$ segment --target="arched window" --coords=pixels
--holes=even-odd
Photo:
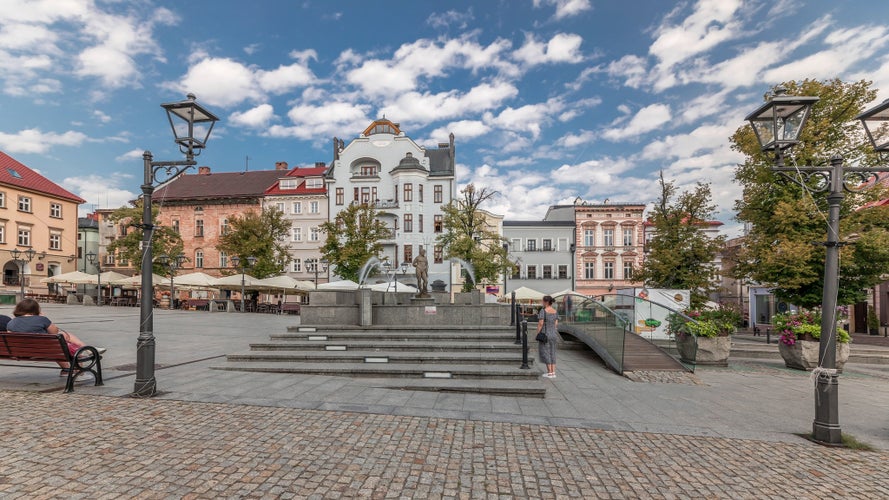
[[[199,249],[200,250],[196,250],[195,255],[195,267],[198,268],[203,268],[204,260],[204,255],[203,251]]]

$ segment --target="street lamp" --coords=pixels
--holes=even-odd
[[[317,291],[318,285],[319,265],[321,268],[321,272],[326,273],[329,264],[328,260],[324,259],[317,259],[313,258],[308,260],[312,264],[314,271],[314,278],[315,288]]]
[[[153,161],[152,153],[148,151],[143,152],[144,181],[141,187],[143,195],[143,214],[141,228],[143,232],[141,271],[142,278],[141,287],[140,332],[137,342],[136,377],[134,388],[134,395],[144,397],[154,396],[157,392],[155,375],[155,338],[153,332],[152,270],[153,262],[151,245],[154,227],[152,213],[152,196],[155,184],[165,182],[174,177],[179,175],[188,168],[197,164],[194,159],[206,145],[213,127],[218,118],[212,113],[196,102],[194,94],[188,93],[186,100],[162,104],[174,134],[174,140],[186,158],[184,161]],[[164,169],[163,177],[159,179],[158,174]]]
[[[842,436],[838,416],[838,375],[836,369],[836,326],[835,315],[838,293],[839,248],[848,242],[839,241],[840,206],[846,191],[855,191],[868,177],[874,177],[888,168],[844,167],[842,155],[831,156],[829,166],[784,167],[783,152],[799,142],[799,135],[809,114],[812,105],[819,101],[818,97],[784,95],[786,90],[778,86],[770,100],[746,117],[751,124],[763,151],[775,151],[775,164],[770,170],[812,192],[826,192],[829,207],[824,280],[823,286],[821,330],[819,345],[819,367],[813,371],[817,379],[815,390],[815,418],[813,422],[813,437],[816,441],[832,444],[842,444]],[[885,132],[889,100],[855,117],[862,121],[876,152],[887,151],[889,135]]]
[[[401,263],[400,267],[402,272],[402,275],[406,275],[408,269],[410,265],[407,261]],[[395,277],[395,291],[397,294],[397,289],[398,281],[397,282],[398,275],[397,270],[396,268]]]
[[[245,313],[245,272],[247,268],[252,268],[255,264],[257,259],[253,256],[248,256],[244,266],[238,267],[242,260],[239,256],[233,256],[231,260],[234,266],[240,270],[242,276],[241,283],[240,313]]]
[[[88,261],[91,265],[95,266],[98,272],[97,279],[97,293],[96,306],[102,306],[101,281],[101,275],[102,271],[101,262],[96,253],[89,251],[86,255]]]
[[[10,251],[12,257],[14,261],[19,267],[20,294],[21,292],[20,300],[25,298],[25,285],[24,268],[25,264],[32,261],[37,252],[31,248],[24,251],[22,251],[16,248]]]
[[[174,310],[174,278],[177,271],[187,259],[184,254],[181,253],[175,257],[171,259],[168,255],[164,254],[158,256],[157,260],[160,264],[168,269],[170,274],[170,298],[169,309]]]

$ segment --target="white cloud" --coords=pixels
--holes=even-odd
[[[528,66],[533,66],[543,64],[566,63],[578,63],[584,59],[579,49],[584,39],[579,35],[575,34],[558,33],[545,43],[538,41],[533,34],[527,34],[524,45],[512,53],[512,57]]]
[[[659,59],[661,65],[667,70],[677,64],[697,54],[705,52],[722,43],[738,36],[742,31],[742,24],[736,16],[743,5],[742,0],[698,0],[692,13],[678,24],[669,24],[671,20],[670,15],[655,32],[656,38],[649,49],[649,53]]]
[[[257,82],[262,90],[275,94],[283,94],[295,88],[308,85],[315,81],[315,75],[306,67],[299,63],[288,65],[281,65],[276,70],[268,71],[257,71],[256,76]]]
[[[170,83],[169,86],[183,93],[192,92],[196,94],[199,100],[210,105],[229,107],[247,100],[259,100],[262,95],[254,79],[254,72],[246,66],[229,58],[206,58],[190,66],[188,72],[179,83]]]
[[[232,124],[242,126],[255,128],[266,127],[270,121],[274,118],[274,109],[272,105],[268,104],[262,104],[249,110],[242,112],[235,112],[230,115],[229,120]]]
[[[471,7],[465,12],[459,12],[455,10],[449,10],[443,13],[432,13],[426,20],[427,24],[434,28],[441,29],[447,29],[452,26],[458,30],[465,30],[474,17]]]
[[[720,149],[729,149],[728,137],[735,131],[739,125],[737,121],[730,121],[725,124],[705,124],[697,127],[689,133],[672,135],[650,143],[643,148],[641,159],[668,159],[677,158],[685,160],[700,152],[710,152]],[[734,153],[733,160],[741,160],[740,155]]]
[[[589,0],[534,0],[533,4],[535,8],[541,7],[543,4],[555,6],[556,10],[554,17],[555,20],[560,20],[569,17],[575,16],[592,9],[592,7]]]
[[[372,121],[367,117],[371,107],[367,105],[359,105],[347,102],[333,102],[318,106],[300,104],[293,107],[288,113],[292,126],[274,125],[269,128],[265,135],[285,138],[291,137],[309,140],[327,139],[332,136],[349,137],[353,135],[355,130],[362,130]]]
[[[112,119],[110,116],[99,110],[93,110],[93,116],[102,123],[107,123],[111,121]]]
[[[638,88],[647,82],[647,63],[644,58],[634,55],[625,55],[618,60],[610,62],[604,69],[610,76],[622,78],[624,85],[633,88]]]
[[[140,149],[133,149],[125,153],[116,157],[115,160],[118,162],[124,163],[143,158],[144,150]]]
[[[579,134],[569,133],[564,135],[555,142],[558,147],[571,148],[582,145],[588,144],[594,140],[596,136],[594,132],[585,130],[581,130]]]
[[[130,184],[131,175],[116,174],[108,175],[93,175],[68,177],[62,180],[61,186],[88,201],[80,207],[81,215],[89,211],[93,204],[106,208],[118,208],[126,205],[138,196],[135,192],[127,190],[120,186],[125,182]]]
[[[77,146],[89,140],[88,136],[80,132],[72,131],[68,131],[61,134],[53,132],[44,132],[37,128],[22,130],[14,134],[9,134],[0,132],[0,148],[8,153],[45,153],[53,147],[58,145],[65,146]]]
[[[621,141],[630,140],[642,134],[655,130],[659,128],[670,120],[672,115],[669,105],[663,104],[653,104],[640,109],[625,126],[606,129],[602,134],[603,138],[614,142]]]
[[[502,82],[482,83],[464,93],[454,90],[433,94],[427,93],[409,92],[399,95],[395,101],[383,107],[380,113],[402,122],[419,122],[424,124],[439,120],[477,113],[499,107],[502,103],[518,94],[518,89],[510,83]]]
[[[435,129],[429,135],[433,140],[445,138],[451,133],[461,140],[469,140],[486,134],[491,130],[490,126],[479,120],[462,120],[454,122],[450,122],[446,126]]]

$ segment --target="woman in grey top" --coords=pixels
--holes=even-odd
[[[542,301],[544,306],[538,313],[538,324],[537,333],[545,332],[546,336],[546,342],[539,342],[539,360],[547,366],[547,372],[542,376],[548,378],[556,378],[555,367],[556,369],[556,343],[559,339],[558,328],[558,314],[553,305],[554,302],[552,297],[548,295],[543,297]]]

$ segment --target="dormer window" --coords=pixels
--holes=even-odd
[[[385,134],[398,135],[402,132],[399,129],[399,124],[394,123],[385,118],[383,118],[373,122],[364,132],[363,136],[368,136],[376,134]]]
[[[279,184],[281,190],[296,189],[298,186],[298,179],[282,179]]]
[[[319,189],[324,187],[323,179],[319,178],[310,178],[306,180],[306,189]],[[370,175],[375,175],[374,173]]]

